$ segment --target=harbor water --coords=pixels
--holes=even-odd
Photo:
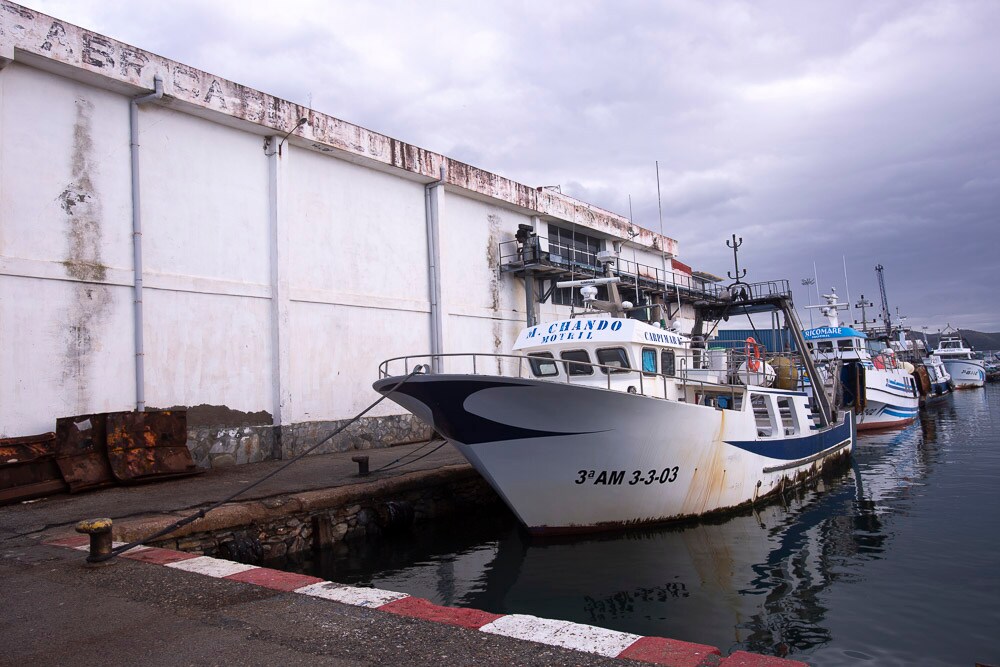
[[[787,495],[784,499],[726,519],[604,535],[553,540],[528,537],[509,514],[458,525],[421,526],[412,533],[354,543],[350,547],[282,565],[331,580],[409,593],[440,604],[569,620],[637,634],[662,636],[718,646],[722,651],[745,650],[799,659],[815,665],[947,665],[1000,664],[1000,385],[960,392],[929,406],[917,422],[903,429],[861,435],[852,463],[821,482],[818,488]]]

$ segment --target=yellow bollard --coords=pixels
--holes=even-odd
[[[95,563],[99,557],[107,556],[112,551],[112,520],[109,518],[101,518],[81,521],[76,526],[76,532],[90,535],[90,552],[87,558],[88,563]]]

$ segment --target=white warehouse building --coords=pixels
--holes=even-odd
[[[550,190],[528,186],[49,17],[5,0],[0,0],[0,438],[53,431],[57,417],[134,409],[187,407],[188,443],[199,466],[209,466],[287,457],[304,449],[378,397],[371,387],[382,359],[428,351],[506,353],[528,317],[524,273],[517,270],[518,229],[536,234],[550,272],[529,278],[535,318],[566,317],[569,296],[551,289],[555,277],[586,270],[597,250],[627,249],[618,268],[655,283],[696,288],[699,280],[677,261],[677,242],[641,228],[631,235],[628,219]],[[428,429],[387,400],[323,450],[385,446],[428,436]]]

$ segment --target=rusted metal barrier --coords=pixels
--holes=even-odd
[[[67,486],[62,477],[56,462],[55,446],[56,434],[50,432],[37,435],[15,438],[0,439],[0,505],[66,491]]]
[[[199,472],[186,445],[186,411],[158,411],[109,413],[107,417],[107,450],[110,467],[115,479],[124,484],[141,482],[153,478],[159,479],[194,474]]]
[[[57,419],[56,440],[57,462],[64,478],[72,492],[114,485],[115,481],[108,459],[106,440],[107,413],[74,416]]]
[[[128,484],[194,474],[201,472],[195,465],[186,444],[187,437],[186,414],[185,410],[163,410],[159,411],[99,413],[57,419],[56,432],[18,438],[0,439],[0,504],[38,497],[67,490],[74,492],[119,484]]]

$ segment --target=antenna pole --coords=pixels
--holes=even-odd
[[[629,219],[630,223],[629,232],[629,240],[633,247],[633,258],[636,298],[635,306],[642,306],[642,298],[639,283],[639,275],[636,252],[636,245],[633,238],[639,234],[638,230],[634,229],[634,224],[632,206],[632,199],[630,193],[628,197],[629,205]]]
[[[846,296],[847,296],[848,312],[850,318],[853,319],[854,315],[852,310],[850,293],[848,280],[848,276],[846,260],[846,255],[842,255],[843,262]]]
[[[662,203],[658,163],[658,159],[655,163],[656,171],[657,191],[658,207],[661,261],[663,276],[663,298],[664,308],[666,308],[666,291],[667,281],[665,260],[665,249],[663,245],[664,232],[663,227]],[[678,302],[679,300],[679,289],[678,292]]]
[[[738,249],[743,243],[742,237],[737,238],[736,234],[732,234],[732,241],[726,241],[727,246],[733,249],[734,255],[735,275],[731,272],[727,272],[728,277],[734,280],[736,284],[741,282],[741,278],[746,276],[747,272],[747,269],[740,270],[738,262]]]
[[[816,266],[816,262],[814,260],[814,284],[816,292],[817,298],[817,303],[820,304],[822,303],[822,299],[820,294],[818,284],[819,286],[818,275]]]

